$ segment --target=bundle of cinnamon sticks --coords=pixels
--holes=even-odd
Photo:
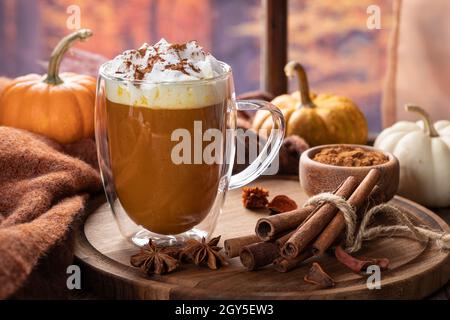
[[[272,264],[277,271],[284,272],[290,271],[312,256],[319,256],[325,253],[333,244],[337,244],[342,238],[346,229],[346,223],[342,212],[332,203],[322,202],[317,205],[311,205],[288,212],[262,218],[258,220],[255,229],[256,234],[225,240],[224,245],[226,254],[230,259],[239,255],[242,263],[248,270],[254,270],[267,265]],[[384,201],[383,193],[377,185],[380,178],[380,171],[373,168],[359,184],[355,177],[349,176],[333,193],[347,201],[356,212],[365,211]]]

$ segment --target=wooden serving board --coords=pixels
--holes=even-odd
[[[364,249],[358,255],[372,257],[386,257],[390,259],[390,269],[381,273],[381,290],[368,290],[366,283],[366,277],[352,273],[330,256],[320,258],[321,265],[337,282],[336,287],[329,289],[320,289],[304,282],[303,278],[309,267],[310,263],[287,273],[278,273],[269,266],[258,271],[247,272],[241,265],[238,257],[230,260],[230,265],[216,271],[184,264],[180,270],[168,275],[148,277],[129,264],[129,257],[138,251],[137,247],[125,240],[120,234],[107,204],[103,204],[87,218],[77,237],[75,252],[77,263],[82,269],[83,288],[95,293],[102,297],[121,299],[416,299],[426,297],[445,284],[450,278],[450,253],[441,251],[433,243],[423,244],[404,238],[385,238],[366,243]],[[257,219],[267,214],[250,211],[243,208],[241,202],[241,190],[237,189],[229,192],[215,232],[224,239],[252,233]],[[450,231],[449,226],[439,217],[425,208],[401,197],[394,197],[392,204],[401,207],[417,222],[439,230]],[[286,194],[302,205],[307,198],[296,180],[274,178],[262,179],[252,184],[268,188],[272,197],[279,194]]]

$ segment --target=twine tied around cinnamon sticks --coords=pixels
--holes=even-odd
[[[415,226],[406,213],[391,205],[386,204],[385,194],[378,185],[381,178],[380,170],[373,168],[361,181],[354,176],[350,176],[332,193],[324,193],[314,196],[307,201],[303,207],[287,212],[272,216],[260,218],[257,222],[255,228],[255,234],[226,240],[224,244],[226,252],[229,258],[239,255],[242,263],[248,270],[254,270],[272,263],[277,271],[286,272],[295,268],[312,256],[321,256],[329,249],[342,241],[348,252],[355,252],[361,249],[363,241],[385,236],[405,236],[423,242],[434,240],[440,249],[450,249],[450,234],[420,226]],[[381,214],[393,218],[397,224],[371,226],[374,217]]]
[[[346,227],[345,246],[347,251],[351,253],[356,252],[361,249],[363,241],[377,238],[385,236],[404,236],[422,242],[435,241],[439,249],[446,250],[450,250],[450,233],[440,232],[421,226],[415,226],[405,213],[395,206],[388,204],[380,204],[363,213],[361,223],[358,231],[356,234],[357,222],[358,224],[356,210],[346,200],[334,194],[328,193],[322,193],[312,197],[306,202],[304,206],[319,205],[325,203],[330,203],[337,207],[343,215]],[[381,225],[372,227],[368,227],[376,215],[384,215],[395,220],[398,223],[394,225]]]

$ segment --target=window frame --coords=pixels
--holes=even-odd
[[[287,92],[287,79],[284,73],[284,67],[287,61],[288,39],[288,0],[262,0],[263,13],[264,17],[264,29],[262,37],[261,50],[261,90],[277,95],[283,94]]]

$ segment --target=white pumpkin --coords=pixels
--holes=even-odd
[[[443,207],[450,206],[450,121],[438,121],[433,125],[428,114],[421,108],[416,106],[406,105],[406,111],[415,112],[420,115],[423,119],[417,123],[402,121],[398,122],[391,127],[384,130],[378,137],[375,142],[375,147],[392,153],[399,159],[400,167],[400,177],[399,194],[426,206],[433,207]]]

